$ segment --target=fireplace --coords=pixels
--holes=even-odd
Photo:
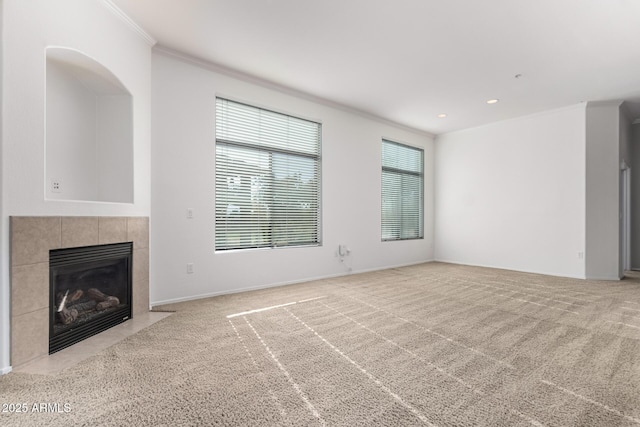
[[[53,353],[125,321],[132,316],[131,300],[132,288],[132,242],[51,250],[49,254],[50,313],[49,354]]]

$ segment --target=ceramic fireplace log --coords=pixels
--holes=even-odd
[[[73,322],[77,319],[78,315],[78,311],[76,309],[72,308],[64,308],[64,309],[56,313],[56,314],[58,318],[63,324],[67,325]]]
[[[89,288],[87,292],[88,297],[93,300],[99,303],[100,302],[104,302],[110,297],[97,289],[95,288]]]
[[[57,310],[60,312],[69,306],[74,302],[80,299],[84,294],[82,290],[78,289],[69,294],[69,290],[66,291],[64,295],[62,293],[58,293],[56,303]]]
[[[75,304],[69,307],[70,309],[74,309],[78,311],[78,313],[84,312],[87,311],[92,311],[96,309],[96,305],[97,305],[96,301],[91,300],[89,301]]]
[[[109,296],[105,301],[99,302],[96,306],[96,310],[101,311],[105,310],[109,308],[118,306],[120,303],[119,299],[117,297]]]
[[[71,303],[69,302],[74,302],[78,300],[82,297],[84,293],[82,290],[78,289],[69,295],[67,304]]]

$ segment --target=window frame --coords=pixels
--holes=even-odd
[[[214,174],[215,178],[214,187],[214,208],[215,212],[214,229],[214,251],[221,253],[270,249],[318,247],[322,245],[322,121],[307,118],[254,104],[235,100],[229,97],[217,95],[215,98],[216,104],[215,108],[214,133],[215,146],[214,151]],[[278,226],[273,214],[276,208],[272,199],[268,204],[270,210],[268,232],[269,238],[266,243],[230,245],[218,245],[218,239],[220,222],[218,200],[219,185],[218,180],[221,178],[219,174],[218,153],[219,148],[225,146],[235,149],[251,151],[253,155],[267,155],[269,159],[269,174],[272,180],[271,187],[276,186],[274,175],[274,156],[280,156],[285,162],[291,157],[295,158],[298,163],[301,159],[309,159],[314,162],[312,168],[315,185],[314,191],[308,193],[314,196],[315,211],[312,216],[314,225],[311,235],[315,238],[309,242],[297,241],[283,244],[279,242],[277,238],[282,235],[275,231]],[[313,153],[275,146],[271,143],[263,145],[259,142],[246,142],[230,139],[220,138],[218,131],[218,101],[224,101],[261,112],[282,117],[285,120],[303,121],[317,126],[317,140]],[[290,242],[296,233],[285,233]],[[259,230],[254,221],[251,226]],[[275,193],[268,193],[272,198]],[[287,168],[288,173],[292,170]],[[227,181],[231,177],[227,176]]]
[[[425,184],[424,180],[425,174],[424,149],[410,144],[402,143],[386,138],[382,138],[381,145],[381,207],[380,230],[382,242],[388,242],[414,240],[424,240],[424,235],[425,209],[424,205],[425,195]],[[417,213],[417,222],[413,226],[418,229],[415,236],[402,237],[407,228],[404,225],[402,210],[394,220],[400,224],[397,235],[390,237],[385,237],[385,232],[390,226],[385,227],[385,173],[390,173],[398,175],[402,179],[408,177],[419,177],[419,197]],[[420,171],[413,171],[396,167],[385,166],[385,160],[384,155],[386,143],[404,149],[416,151],[419,155]],[[402,189],[399,196],[403,196]]]

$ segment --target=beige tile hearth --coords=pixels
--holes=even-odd
[[[137,316],[125,322],[110,329],[67,348],[53,354],[40,357],[15,369],[13,371],[34,374],[51,375],[65,369],[70,368],[130,336],[151,325],[167,317],[173,313],[165,312],[148,312]]]

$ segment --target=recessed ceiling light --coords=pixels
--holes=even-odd
[[[447,114],[443,113],[439,114],[436,116],[439,118],[446,118],[447,116]]]
[[[491,100],[487,100],[486,103],[489,104],[495,104],[500,100],[498,99],[489,99]]]

